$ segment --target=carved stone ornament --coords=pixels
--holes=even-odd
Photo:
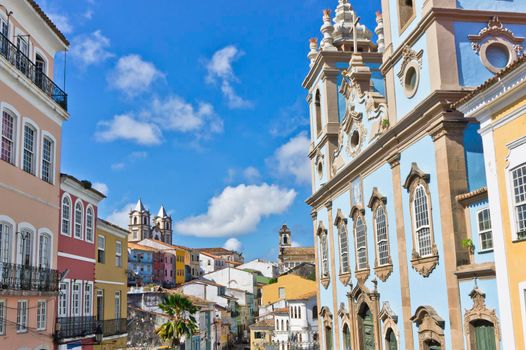
[[[425,257],[420,257],[418,253],[413,248],[411,264],[414,270],[424,277],[428,277],[433,271],[436,267],[438,265],[439,261],[438,251],[435,244],[433,244],[433,255]]]
[[[405,183],[404,181],[403,188],[405,188],[409,193],[411,183],[413,182],[415,178],[419,178],[423,179],[426,183],[429,183],[430,179],[430,175],[424,172],[418,167],[417,163],[413,162],[411,166],[411,168],[410,172],[406,178]]]
[[[422,69],[423,59],[423,50],[417,51],[413,50],[410,46],[405,46],[402,51],[402,63],[399,71],[397,74],[398,77],[402,86],[404,86],[405,74],[407,70],[411,64],[416,64],[416,68],[420,70]]]
[[[324,327],[326,327],[332,329],[332,324],[333,316],[328,307],[324,306],[320,309],[319,313],[319,317],[320,316],[323,322]]]
[[[384,282],[388,279],[391,274],[393,270],[393,266],[392,264],[391,257],[389,257],[389,262],[387,265],[377,266],[374,268],[375,274],[382,282]]]
[[[483,320],[492,324],[494,329],[497,349],[498,350],[500,349],[500,342],[501,338],[499,321],[494,309],[488,309],[485,303],[486,296],[483,291],[476,287],[471,292],[469,295],[473,301],[473,307],[469,310],[465,310],[464,321],[464,329],[466,337],[467,350],[477,350],[472,347],[472,343],[469,339],[473,336],[472,322],[479,320]]]
[[[382,307],[379,314],[379,318],[383,324],[383,329],[382,338],[387,340],[387,334],[389,329],[391,329],[395,336],[397,340],[397,344],[400,344],[400,333],[397,324],[398,320],[398,316],[393,312],[388,301],[384,301]]]
[[[375,344],[382,344],[381,335],[381,331],[379,313],[379,305],[380,295],[376,289],[371,291],[364,285],[358,284],[348,295],[349,303],[352,303],[351,309],[353,314],[352,315],[353,325],[355,330],[359,330],[360,326],[359,322],[360,317],[359,315],[364,305],[367,305],[371,313],[374,327],[374,332]],[[358,348],[358,344],[356,344],[356,348]]]
[[[323,172],[325,167],[324,164],[324,160],[325,156],[324,155],[319,148],[318,150],[317,148],[316,153],[315,160],[314,160],[316,172],[318,177],[321,179],[323,176]],[[321,172],[320,170],[321,168]]]
[[[445,341],[444,332],[445,322],[436,312],[433,307],[427,305],[418,307],[413,317],[411,317],[411,321],[415,323],[418,328],[418,335],[419,349],[426,349],[425,343],[430,340],[437,342],[440,346],[441,349],[445,349]]]
[[[320,242],[321,258],[320,257],[321,265],[320,263],[321,268],[320,275],[321,275],[320,282],[325,289],[327,289],[330,283],[330,272],[329,267],[324,264],[328,264],[328,246],[327,248],[328,242],[328,232],[324,225],[322,221],[318,222],[318,227],[316,233]],[[327,255],[327,261],[324,263],[324,255]],[[322,243],[325,238],[325,244]]]
[[[340,208],[339,210],[338,208],[334,223],[338,230],[338,242],[341,242],[341,235],[343,234],[348,236],[347,225],[347,219],[344,215]],[[340,257],[340,267],[339,278],[342,284],[346,286],[349,282],[351,278],[351,273],[350,266],[347,266],[347,272],[344,272],[342,259]],[[349,246],[347,243],[347,256],[349,257]],[[340,256],[342,253],[340,250]]]
[[[481,61],[486,68],[495,74],[503,68],[503,67],[494,66],[486,54],[487,49],[491,47],[500,47],[500,50],[507,50],[508,60],[506,65],[514,61],[518,58],[524,56],[524,48],[522,44],[524,41],[524,37],[517,37],[510,29],[505,27],[498,17],[499,16],[494,16],[489,21],[487,26],[482,29],[477,35],[468,35],[468,38],[471,42],[474,52],[480,56]]]

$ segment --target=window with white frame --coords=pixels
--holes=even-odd
[[[32,260],[33,254],[32,250],[33,244],[32,244],[34,232],[29,229],[25,228],[18,234],[18,238],[17,251],[18,249],[17,258],[17,263],[26,266],[32,266]]]
[[[0,300],[0,335],[5,335],[6,331],[6,313],[7,309],[6,308],[6,301],[4,300]]]
[[[485,251],[493,249],[492,229],[490,213],[489,207],[481,210],[477,214],[478,228],[478,232],[480,239],[480,250]]]
[[[378,264],[381,266],[389,264],[389,252],[387,230],[387,221],[384,206],[379,204],[375,212],[375,224],[377,245],[378,255]]]
[[[1,147],[1,159],[11,164],[15,164],[16,140],[16,117],[10,112],[4,110],[2,113],[2,124]]]
[[[278,294],[280,299],[284,299],[285,297],[285,288],[283,287],[279,287],[278,290]]]
[[[71,236],[71,201],[69,197],[68,196],[64,196],[62,202],[62,213],[61,230],[63,234]]]
[[[19,300],[17,303],[17,314],[16,329],[17,333],[27,332],[28,312],[28,304],[27,300]]]
[[[115,261],[116,267],[121,267],[122,265],[122,242],[120,241],[116,241],[116,259]]]
[[[432,247],[432,242],[428,203],[428,198],[425,190],[422,185],[418,185],[415,191],[413,203],[413,212],[417,246],[420,257],[425,257],[433,254]]]
[[[93,299],[92,292],[93,288],[91,284],[89,283],[85,283],[84,286],[84,315],[87,316],[92,314],[92,297]]]
[[[94,222],[94,213],[92,208],[90,207],[89,206],[86,212],[86,241],[93,242]]]
[[[75,221],[74,225],[75,229],[74,230],[74,234],[75,238],[77,238],[82,239],[83,235],[82,233],[83,229],[83,207],[80,201],[77,201],[75,205],[75,213],[74,217]]]
[[[12,226],[6,223],[0,222],[0,263],[7,263],[11,262],[11,250],[12,230]]]
[[[60,317],[64,317],[68,316],[68,308],[69,284],[66,282],[61,282],[59,286],[59,290],[58,311],[58,316]]]
[[[37,133],[34,127],[27,123],[24,126],[24,131],[23,154],[23,170],[26,172],[34,175],[36,167],[35,153]]]
[[[37,308],[37,330],[41,331],[46,329],[47,306],[47,301],[38,301]]]
[[[327,231],[325,229],[321,234],[321,245],[322,265],[322,276],[326,278],[329,276],[328,254]]]
[[[115,294],[115,319],[120,319],[121,317],[121,293],[120,291],[116,291]]]
[[[98,236],[97,245],[97,253],[98,251],[97,257],[97,261],[100,263],[105,263],[105,237],[103,236]]]
[[[526,163],[524,163],[511,170],[512,193],[515,221],[516,234],[518,239],[526,239]]]
[[[53,183],[54,173],[54,142],[48,137],[44,137],[42,145],[42,166],[41,179],[49,183]]]
[[[349,258],[348,243],[348,234],[347,227],[345,218],[338,221],[338,229],[340,248],[341,273],[348,273],[350,270]]]
[[[38,267],[41,268],[50,268],[50,261],[51,241],[50,234],[44,233],[39,235],[39,262]]]
[[[81,312],[81,304],[80,306],[81,298],[81,283],[77,282],[72,284],[72,315],[75,316],[80,316]]]
[[[355,218],[355,228],[356,246],[357,268],[358,270],[362,270],[367,268],[368,264],[367,252],[366,233],[366,229],[363,220],[362,215],[358,214]]]

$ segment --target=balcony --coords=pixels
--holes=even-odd
[[[120,318],[122,319],[117,319],[105,320],[99,321],[100,326],[101,324],[102,332],[104,337],[108,337],[127,333],[127,319],[124,319]]]
[[[0,56],[4,57],[7,61],[30,80],[42,91],[63,109],[67,112],[67,94],[61,89],[46,75],[23,53],[6,37],[0,32]]]
[[[0,263],[0,291],[5,290],[27,291],[48,292],[57,292],[58,290],[59,274],[57,270],[7,263]]]
[[[57,324],[56,328],[55,339],[59,341],[66,339],[75,338],[81,338],[89,336],[94,336],[97,330],[98,323],[94,316],[80,316],[78,317],[59,317],[57,320]]]

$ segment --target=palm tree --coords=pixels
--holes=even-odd
[[[163,341],[171,341],[172,346],[179,345],[180,341],[183,336],[190,337],[196,332],[198,328],[196,320],[193,315],[199,310],[188,298],[180,294],[172,294],[164,298],[164,302],[158,305],[164,312],[168,316],[169,320],[158,328],[156,332]]]

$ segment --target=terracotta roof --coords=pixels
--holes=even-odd
[[[243,263],[235,261],[230,261],[226,260],[225,263],[227,264],[236,265],[234,266],[239,266],[243,264]]]
[[[199,253],[212,258],[215,259],[221,259],[220,257],[209,253],[203,251],[199,251]]]
[[[51,20],[42,9],[36,2],[35,0],[26,0],[29,4],[37,13],[44,21],[66,46],[67,46],[71,45],[64,35],[58,28]]]
[[[314,247],[284,247],[284,253],[285,251],[287,255],[314,255]]]
[[[196,279],[184,283],[179,286],[181,287],[186,285],[197,284],[210,285],[219,287],[223,287],[223,286],[219,284],[209,280],[203,279]]]
[[[184,250],[184,248],[166,243],[159,240],[149,239],[145,239],[142,241],[149,241],[154,242],[166,247],[166,249],[180,249]]]
[[[274,328],[274,320],[272,319],[266,319],[249,326],[251,328],[249,329],[264,328]]]
[[[285,308],[281,308],[277,309],[272,312],[274,314],[288,314],[289,312],[289,310],[286,306]]]
[[[288,299],[286,300],[302,300],[309,299],[316,296],[317,292],[316,290],[313,290],[306,293],[294,298]]]
[[[210,254],[217,255],[230,255],[236,253],[233,251],[231,251],[221,247],[215,247],[210,248],[201,248],[195,249],[201,252],[206,252]]]
[[[193,304],[197,306],[201,305],[205,305],[207,306],[214,302],[200,298],[196,296],[185,294],[180,292],[180,291],[173,289],[165,289],[165,292],[169,294],[176,294],[181,295],[189,299]]]
[[[519,58],[507,66],[490,78],[476,88],[467,95],[462,98],[451,105],[451,107],[455,109],[460,106],[464,104],[470,100],[478,94],[488,89],[495,84],[502,78],[511,72],[522,64],[526,63],[526,55]]]
[[[149,251],[156,252],[159,250],[151,247],[145,246],[130,242],[128,242],[128,248],[138,250]]]
[[[457,201],[461,202],[465,202],[467,204],[485,199],[487,199],[487,187],[485,186],[480,188],[479,188],[470,192],[462,194],[456,196]]]

